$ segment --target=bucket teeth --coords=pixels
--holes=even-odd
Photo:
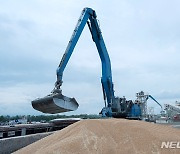
[[[40,111],[44,113],[51,113],[49,114],[61,113],[71,111],[73,111],[77,109],[79,105],[75,99],[76,98],[71,98],[61,95],[63,94],[57,93],[53,93],[49,95],[42,98],[37,98],[39,99],[34,100],[31,102],[34,109]]]

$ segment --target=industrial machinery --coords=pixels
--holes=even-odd
[[[109,56],[102,36],[102,33],[98,24],[97,18],[96,14],[94,10],[90,8],[84,8],[76,26],[71,38],[59,65],[57,69],[57,80],[55,84],[55,87],[51,94],[43,98],[39,98],[33,101],[32,100],[32,104],[33,108],[39,111],[46,113],[58,113],[72,111],[76,110],[78,108],[78,104],[74,98],[70,98],[63,95],[61,89],[63,73],[66,66],[69,60],[78,40],[87,22],[87,24],[92,36],[92,40],[94,41],[98,51],[101,60],[102,66],[102,77],[101,79],[103,95],[105,106],[101,112],[102,116],[114,117],[133,118],[140,118],[141,114],[141,110],[138,104],[133,103],[132,101],[128,101],[124,98],[114,97],[114,90],[113,86],[111,68],[111,64]]]
[[[136,103],[140,105],[142,113],[142,117],[146,118],[147,114],[148,116],[147,109],[147,102],[149,98],[150,98],[159,105],[161,109],[161,114],[163,111],[163,107],[162,106],[152,95],[146,94],[142,91],[138,93],[136,93],[136,97],[137,97],[135,101]]]
[[[180,121],[180,108],[179,107],[175,107],[175,106],[168,104],[164,104],[166,113],[167,119],[176,121]],[[176,101],[177,106],[179,105],[178,104]]]
[[[177,102],[176,100],[175,105],[180,107],[180,102],[178,100]]]

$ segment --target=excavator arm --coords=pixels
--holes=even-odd
[[[84,8],[82,12],[77,24],[74,30],[70,40],[64,54],[58,67],[56,72],[57,74],[57,80],[55,86],[55,88],[59,89],[62,83],[62,79],[64,70],[69,60],[76,45],[83,30],[91,14],[93,17],[93,10],[88,8]]]
[[[103,39],[101,31],[98,24],[95,11],[90,8],[84,8],[76,26],[69,42],[64,54],[58,67],[56,72],[57,74],[57,80],[55,84],[55,87],[51,94],[47,96],[44,98],[37,99],[33,101],[32,102],[32,106],[37,110],[47,113],[57,113],[70,111],[74,110],[79,106],[74,98],[69,98],[65,96],[62,95],[62,91],[60,87],[61,87],[62,83],[63,73],[75,47],[82,32],[86,24],[87,23],[92,36],[92,38],[95,43],[101,60],[102,66],[102,76],[101,80],[105,104],[105,108],[103,110],[103,114],[107,116],[112,116],[111,106],[113,102],[114,96],[114,92],[112,80],[111,65],[109,56]],[[49,109],[50,106],[54,106],[50,108]],[[68,106],[69,108],[65,107]],[[56,102],[55,100],[56,97]]]

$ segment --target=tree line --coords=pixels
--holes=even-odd
[[[74,118],[89,119],[97,119],[101,117],[98,115],[93,114],[93,115],[84,114],[76,115],[68,115],[70,116],[64,115],[60,115],[56,114],[58,115],[35,115],[37,116],[33,115],[18,115],[14,116],[4,115],[6,116],[2,115],[0,117],[0,122],[8,122],[12,120],[25,119],[23,118],[27,119],[27,122],[33,122],[33,121],[37,122],[44,121],[49,122],[51,120],[55,119],[70,118]]]

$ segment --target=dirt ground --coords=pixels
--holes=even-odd
[[[161,148],[162,142],[169,141],[180,141],[180,130],[172,127],[151,123],[141,121],[121,119],[115,119],[110,119],[86,120],[82,120],[69,126],[62,130],[58,131],[53,134],[38,141],[16,152],[16,154],[70,154],[167,154],[173,153],[176,154],[180,154],[180,149],[178,148],[173,149]]]

